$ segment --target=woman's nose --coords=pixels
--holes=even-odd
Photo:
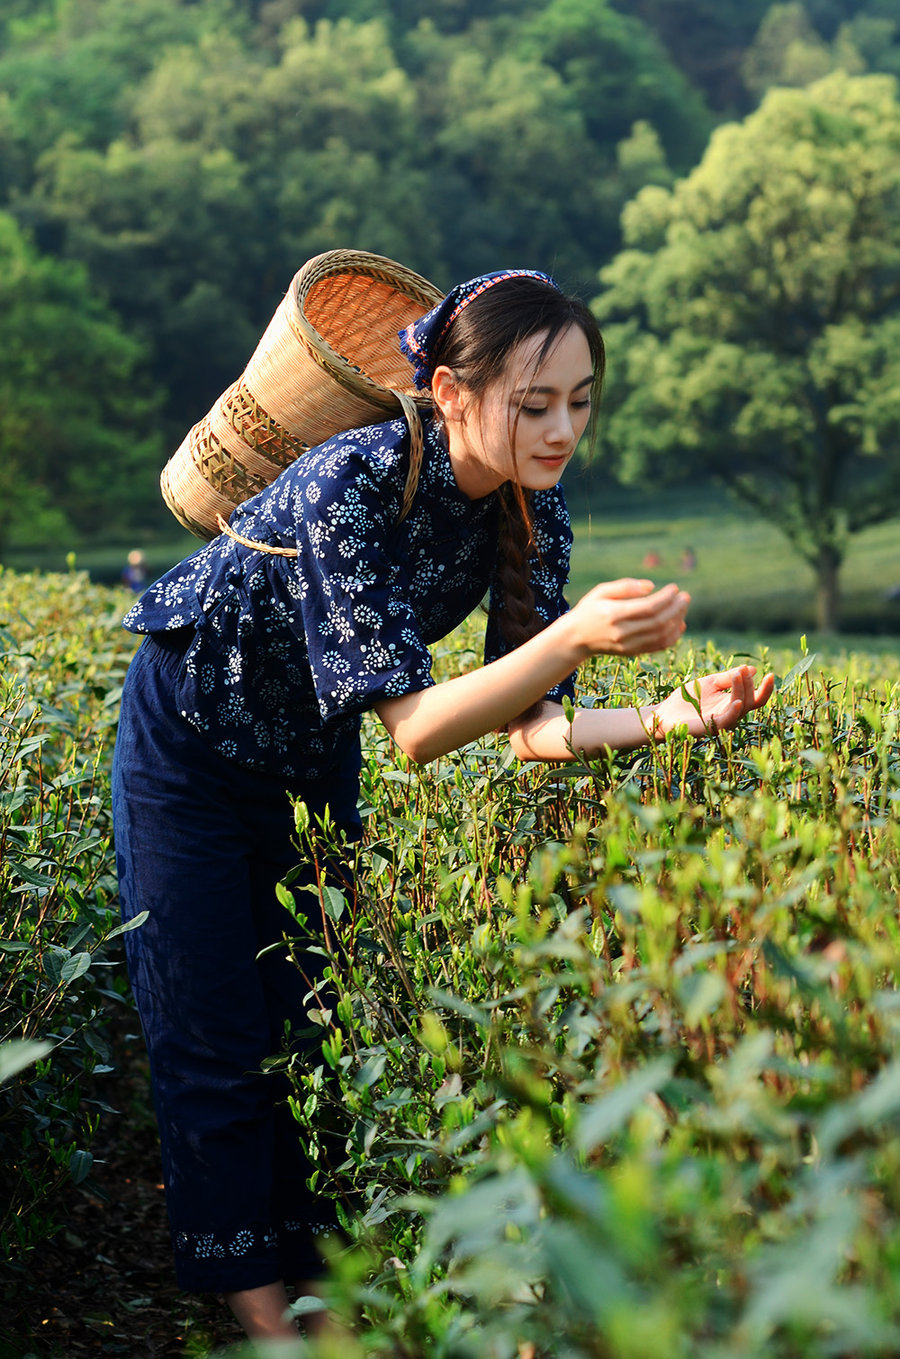
[[[547,437],[550,442],[557,444],[566,444],[572,441],[574,434],[574,424],[568,408],[564,407],[555,412],[549,426]]]

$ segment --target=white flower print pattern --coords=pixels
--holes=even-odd
[[[301,456],[268,487],[232,514],[234,530],[255,542],[297,549],[297,557],[267,554],[220,534],[150,587],[129,612],[124,625],[135,632],[184,632],[185,660],[178,674],[178,700],[183,716],[225,756],[249,767],[305,779],[329,778],[358,761],[359,717],[382,697],[397,697],[432,685],[430,646],[458,625],[490,591],[496,602],[497,497],[469,501],[457,486],[441,434],[431,420],[425,420],[425,457],[411,514],[399,521],[410,451],[406,422],[396,420],[341,434]],[[535,540],[541,548],[531,576],[537,610],[548,622],[564,611],[571,533],[562,490],[558,487],[534,494]],[[504,653],[492,603],[485,643],[486,662]],[[574,693],[571,681],[550,691],[549,698]]]
[[[326,1224],[315,1222],[303,1222],[292,1218],[276,1225],[269,1224],[245,1226],[224,1235],[214,1232],[194,1233],[179,1231],[174,1238],[174,1247],[176,1255],[197,1260],[224,1260],[230,1258],[240,1258],[248,1255],[263,1256],[279,1250],[279,1238],[300,1233],[315,1236],[334,1229]]]

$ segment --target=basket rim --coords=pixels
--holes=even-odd
[[[329,277],[346,274],[363,275],[388,283],[423,305],[423,314],[443,298],[444,294],[425,277],[387,257],[369,252],[349,249],[335,249],[314,256],[298,270],[291,282],[289,293],[293,307],[288,317],[297,337],[310,352],[313,358],[330,372],[337,381],[355,394],[392,409],[395,402],[385,401],[387,390],[336,352],[305,315],[304,302],[313,287]],[[419,405],[431,405],[431,394],[414,391],[411,375],[409,397]]]

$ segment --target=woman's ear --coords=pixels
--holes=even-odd
[[[440,413],[446,423],[463,421],[465,401],[460,384],[451,369],[444,364],[436,368],[432,377],[432,396],[435,407]]]

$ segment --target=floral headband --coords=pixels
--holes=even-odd
[[[416,387],[424,389],[430,386],[434,364],[433,357],[435,349],[449,327],[462,311],[477,297],[496,284],[512,278],[523,277],[538,279],[558,289],[554,280],[542,272],[529,270],[506,270],[479,276],[455,287],[431,310],[399,332],[401,349],[415,368],[414,379]]]

